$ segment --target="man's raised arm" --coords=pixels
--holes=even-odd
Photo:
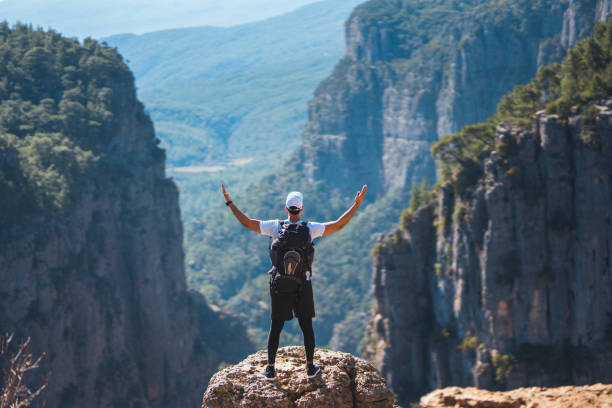
[[[325,223],[325,230],[322,236],[327,236],[340,230],[350,221],[361,204],[365,196],[367,188],[367,185],[364,185],[361,190],[362,191],[357,191],[354,204],[339,218],[335,221]]]
[[[224,184],[221,184],[222,189],[222,193],[226,201],[226,205],[228,205],[234,215],[243,226],[252,231],[259,233],[261,233],[260,228],[260,224],[259,220],[251,219],[248,217],[234,205],[229,194],[227,192],[225,188]]]

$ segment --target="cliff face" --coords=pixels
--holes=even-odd
[[[52,373],[45,395],[48,407],[163,407],[196,406],[201,395],[201,382],[213,373],[220,359],[202,337],[209,329],[198,322],[203,313],[210,313],[201,295],[188,292],[185,281],[182,246],[182,231],[176,185],[164,176],[164,153],[157,147],[152,124],[137,99],[132,77],[125,67],[125,74],[110,78],[114,87],[105,93],[113,93],[117,106],[117,126],[109,129],[103,144],[96,152],[98,160],[85,183],[72,185],[73,201],[61,212],[35,215],[12,220],[2,231],[0,242],[0,327],[3,332],[15,332],[16,340],[32,337],[31,350],[35,355],[46,353],[37,374]],[[47,34],[54,41],[64,41],[54,34]],[[76,134],[75,139],[86,138],[87,134]],[[23,38],[35,37],[26,33]],[[23,33],[29,29],[18,27]]]
[[[394,188],[405,188],[426,178],[434,180],[435,168],[429,153],[429,145],[445,134],[455,132],[465,125],[482,121],[494,113],[500,98],[518,84],[524,84],[532,78],[539,66],[560,60],[576,40],[591,34],[594,22],[607,19],[610,6],[605,2],[587,1],[493,2],[467,1],[428,10],[410,2],[371,1],[357,8],[346,24],[347,55],[329,78],[320,85],[310,106],[309,123],[304,135],[303,166],[306,174],[313,180],[326,180],[341,189],[367,181],[373,194],[380,196]]]
[[[493,153],[485,160],[485,173],[479,184],[458,196],[449,185],[443,187],[437,205],[420,209],[406,229],[386,238],[381,244],[374,271],[376,313],[369,329],[373,356],[391,387],[405,399],[412,399],[428,390],[448,385],[473,385],[486,388],[511,388],[530,385],[586,384],[596,381],[612,382],[612,354],[610,350],[612,327],[612,271],[610,265],[612,214],[609,203],[612,198],[612,137],[612,100],[600,102],[594,119],[578,113],[565,120],[539,113],[532,130],[510,129],[500,126],[497,130],[498,145],[511,146],[505,150]]]

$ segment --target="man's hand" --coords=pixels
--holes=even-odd
[[[355,198],[355,204],[358,206],[360,206],[365,196],[367,189],[367,185],[364,185],[361,190],[362,191],[357,191]]]
[[[230,196],[227,192],[223,183],[221,184],[222,192],[222,193],[224,197],[226,202],[232,201]]]
[[[367,188],[367,185],[364,185],[360,191],[357,191],[354,201],[354,203],[338,220],[331,222],[325,223],[325,228],[323,236],[326,236],[334,233],[342,229],[351,219],[361,204],[365,196]]]
[[[259,220],[251,219],[239,210],[235,204],[231,204],[229,207],[234,215],[243,226],[252,231],[259,233],[261,233],[259,225],[260,225]],[[227,203],[233,200],[231,198],[226,190],[224,184],[221,183],[222,193]]]

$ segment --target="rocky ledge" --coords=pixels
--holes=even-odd
[[[468,407],[473,408],[562,408],[612,408],[612,385],[596,384],[587,386],[567,386],[555,388],[534,387],[517,389],[505,392],[494,392],[473,388],[450,387],[433,391],[420,399],[420,408]]]
[[[323,408],[364,407],[379,408],[394,407],[392,394],[387,387],[385,381],[371,364],[364,360],[345,353],[319,349],[315,353],[315,362],[321,366],[321,374],[311,380],[306,377],[304,351],[302,347],[292,346],[279,349],[276,362],[276,379],[270,382],[259,374],[267,362],[267,355],[265,350],[252,354],[240,363],[218,372],[212,377],[204,395],[202,408],[231,408],[235,407],[264,408],[316,407]]]

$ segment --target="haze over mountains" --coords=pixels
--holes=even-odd
[[[82,39],[89,37],[97,38],[114,34],[127,32],[140,33],[172,28],[207,25],[214,26],[231,26],[260,20],[291,11],[316,0],[297,0],[289,2],[278,0],[226,0],[222,2],[211,0],[178,0],[169,2],[161,0],[108,0],[95,2],[68,0],[1,0],[0,5],[0,15],[11,23],[20,22],[53,29],[69,37],[76,36]]]

